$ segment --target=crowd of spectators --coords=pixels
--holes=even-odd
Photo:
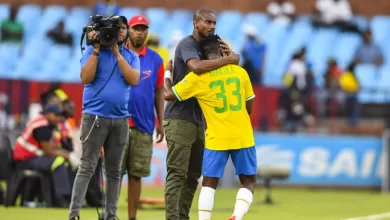
[[[359,105],[357,96],[360,90],[358,79],[354,73],[355,67],[360,64],[373,64],[379,67],[384,64],[385,56],[380,46],[375,43],[370,28],[363,29],[353,22],[354,13],[348,0],[317,0],[310,18],[313,28],[333,29],[361,36],[362,42],[357,48],[352,62],[344,68],[339,65],[334,57],[329,57],[321,88],[326,97],[318,103],[325,103],[319,111],[320,115],[329,114],[332,105],[326,105],[335,102],[337,107],[341,103],[353,110],[348,110],[350,125],[356,125],[359,120]],[[295,93],[299,94],[305,105],[310,105],[308,100],[317,90],[313,88],[318,87],[314,82],[315,76],[321,74],[314,71],[306,56],[306,48],[301,48],[294,53],[284,71],[284,77],[279,79],[286,91],[294,90],[293,94],[281,97],[280,100],[286,100],[290,97],[289,103],[296,99]],[[242,54],[242,67],[248,71],[251,80],[254,85],[262,85],[266,65],[268,45],[253,25],[244,25],[243,31],[246,36],[245,42],[238,52]],[[286,0],[274,0],[267,5],[266,12],[271,22],[276,25],[289,26],[293,25],[297,18],[296,7],[293,2]],[[19,8],[19,4],[11,4],[9,19],[1,21],[1,42],[23,44],[24,28],[22,23],[16,19]],[[158,52],[163,59],[165,64],[173,55],[176,45],[184,35],[180,30],[172,30],[173,34],[168,47],[162,46],[159,36],[152,33],[147,41],[147,45]],[[65,21],[61,20],[55,27],[49,30],[46,34],[55,44],[73,48],[75,40],[73,35],[65,29]],[[115,0],[103,0],[97,2],[93,8],[93,13],[102,15],[106,17],[120,13],[121,7]],[[290,106],[287,110],[288,103],[280,103],[281,112],[295,112],[291,109],[298,109]],[[305,106],[305,115],[312,117],[314,113]],[[333,98],[342,93],[343,99]],[[345,101],[352,104],[347,105]],[[289,115],[284,113],[279,115]]]
[[[332,112],[337,112],[339,107],[343,107],[347,116],[349,124],[353,126],[357,125],[359,121],[359,111],[360,109],[357,96],[361,88],[359,81],[355,74],[355,67],[359,64],[373,64],[379,67],[383,64],[384,60],[383,53],[378,45],[373,41],[371,29],[361,29],[352,20],[354,15],[350,4],[348,0],[317,0],[311,18],[313,28],[318,29],[334,29],[342,32],[354,34],[362,38],[362,42],[356,49],[353,61],[343,70],[338,64],[335,58],[329,56],[321,90],[317,89],[314,81],[315,75],[320,73],[313,72],[312,65],[306,58],[306,48],[299,49],[291,58],[290,62],[285,69],[282,81],[284,87],[279,99],[279,109],[278,117],[286,131],[296,131],[301,127],[311,126],[315,124],[314,120],[311,99],[309,98],[316,94],[318,105],[318,114],[323,116],[332,114]],[[244,62],[243,66],[249,74],[253,84],[262,84],[262,73],[264,70],[267,46],[255,33],[254,27],[244,27],[247,37],[242,53]],[[285,0],[276,0],[269,3],[267,10],[268,15],[273,22],[282,25],[288,26],[292,24],[295,18],[295,7],[292,2]]]

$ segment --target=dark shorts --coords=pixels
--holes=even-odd
[[[130,130],[129,139],[128,143],[125,147],[122,163],[122,174],[128,173],[129,175],[137,177],[146,177],[150,176],[151,164],[153,148],[153,138],[151,134],[142,132],[136,128],[131,127]]]

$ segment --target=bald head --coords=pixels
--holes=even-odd
[[[211,14],[215,15],[215,14],[212,10],[208,9],[199,9],[194,13],[193,20],[194,21],[199,21],[201,20],[203,16],[207,16]]]
[[[212,11],[208,9],[199,9],[194,13],[193,20],[194,31],[193,33],[196,39],[199,40],[206,36],[213,35],[216,27],[216,17],[213,11]]]

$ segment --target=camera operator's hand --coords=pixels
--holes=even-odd
[[[117,59],[118,58],[121,56],[121,55],[119,51],[119,48],[117,44],[115,44],[115,45],[111,47],[112,52],[113,52]]]
[[[97,33],[94,31],[90,31],[92,32],[88,33],[88,39],[91,40],[96,40],[97,38]],[[95,49],[99,50],[97,51],[98,53],[100,49],[100,45],[99,43],[95,43],[94,45],[94,49]]]

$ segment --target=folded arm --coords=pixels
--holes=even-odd
[[[44,155],[56,157],[59,156],[64,158],[69,161],[69,152],[63,149],[58,149],[57,147],[52,140],[52,128],[51,130],[49,126],[44,126],[46,127],[42,127],[34,129],[33,134],[35,139],[39,142]]]

